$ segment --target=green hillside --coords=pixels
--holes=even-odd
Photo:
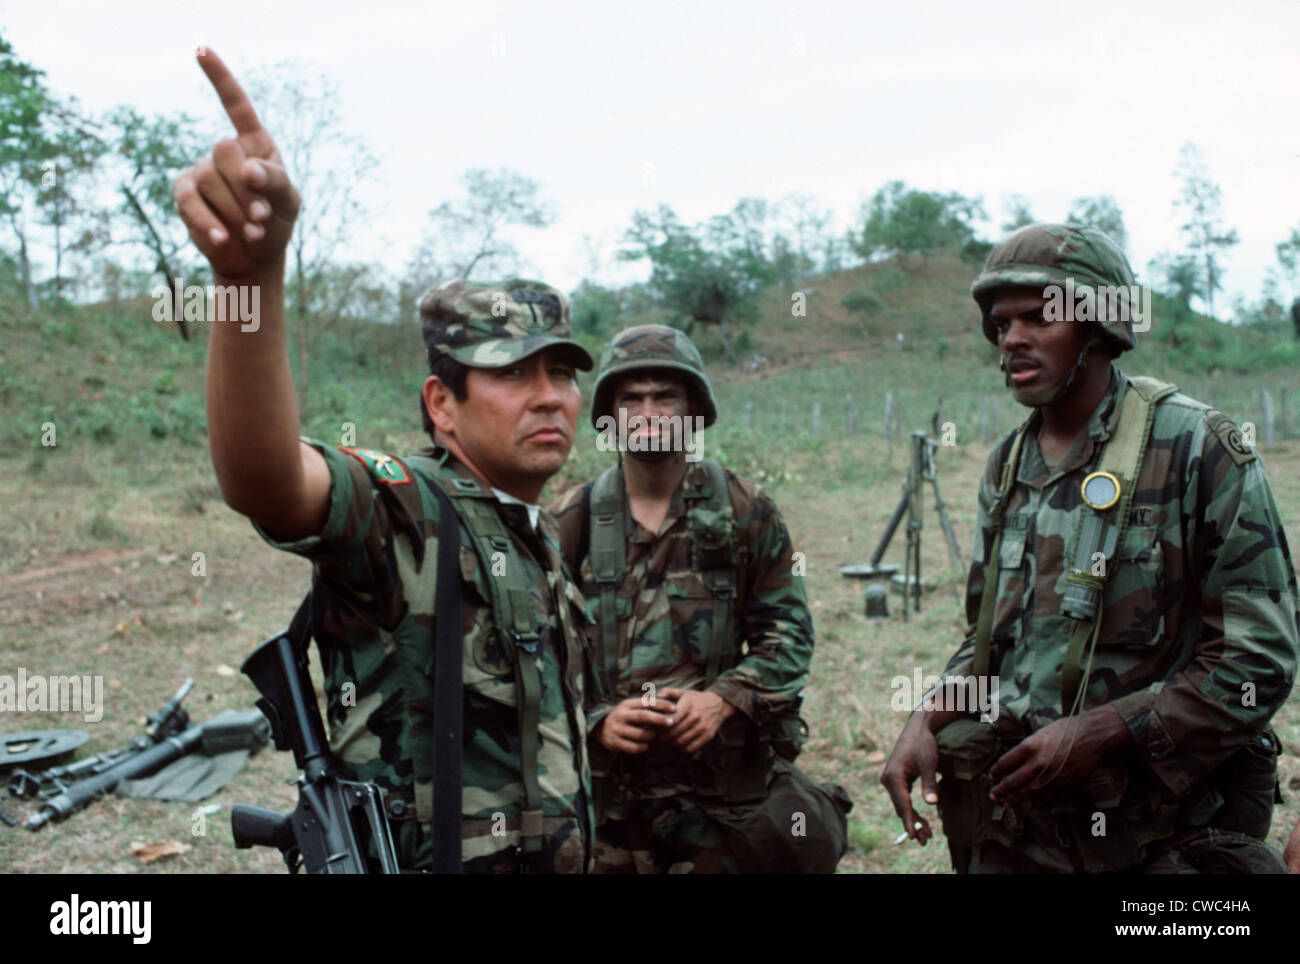
[[[247,522],[224,507],[208,461],[203,412],[205,329],[188,343],[152,319],[150,298],[29,317],[0,305],[0,659],[35,673],[93,673],[107,676],[105,712],[82,755],[124,744],[187,675],[198,681],[190,710],[197,719],[254,701],[253,690],[234,669],[256,644],[283,626],[308,583],[307,564],[263,545]],[[993,350],[979,334],[967,289],[975,270],[955,258],[937,256],[904,264],[874,264],[810,280],[806,317],[791,316],[791,291],[767,291],[757,323],[737,336],[742,359],[766,358],[756,369],[722,370],[717,332],[696,330],[718,386],[721,419],[704,437],[705,451],[771,491],[802,554],[818,642],[804,711],[813,735],[800,762],[817,778],[838,780],[856,801],[844,872],[948,872],[944,848],[891,847],[899,823],[878,784],[880,768],[904,721],[891,705],[891,678],[940,671],[966,628],[959,600],[965,572],[950,565],[929,492],[922,541],[926,588],[921,612],[903,624],[893,595],[891,620],[869,623],[863,618],[861,585],[839,577],[838,565],[865,562],[900,494],[912,429],[928,429],[941,397],[940,423],[955,444],[938,448],[935,464],[960,547],[969,554],[975,515],[973,491],[993,440],[1025,416],[1002,387]],[[184,839],[193,849],[148,871],[278,871],[279,855],[234,850],[225,813],[235,801],[291,808],[289,755],[263,752],[220,796],[206,836],[192,836],[192,806],[111,798],[38,835],[0,826],[0,848],[9,871],[118,872],[142,870],[127,847],[132,840]],[[1154,330],[1124,362],[1125,369],[1173,379],[1243,422],[1260,419],[1261,388],[1271,393],[1282,441],[1259,447],[1292,539],[1300,529],[1300,431],[1295,344],[1267,331],[1232,329],[1201,318],[1185,322],[1176,348],[1160,321],[1169,304],[1157,298]],[[348,421],[359,445],[405,451],[425,444],[415,400],[424,375],[423,351],[415,325],[357,324],[318,334],[302,432],[338,443]],[[1279,763],[1288,800],[1300,786],[1300,701],[1293,697],[1274,722],[1288,750]],[[552,491],[589,478],[611,461],[586,425]],[[1277,809],[1270,839],[1280,847],[1300,811],[1292,804]],[[77,714],[42,714],[40,727],[85,726]],[[871,293],[866,312],[845,309],[842,299],[859,290]],[[895,416],[887,439],[883,415],[890,395]],[[32,727],[31,720],[0,720],[8,731]],[[885,560],[902,562],[901,533]],[[41,445],[52,423],[57,445]],[[601,338],[581,335],[596,354]]]

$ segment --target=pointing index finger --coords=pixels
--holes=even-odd
[[[263,129],[260,120],[247,96],[224,63],[211,48],[199,48],[198,59],[200,65],[218,94],[227,114],[239,135],[260,133]]]

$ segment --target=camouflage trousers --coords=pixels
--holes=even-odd
[[[1265,843],[1246,834],[1209,827],[1181,832],[1172,839],[1150,844],[1146,858],[1138,865],[1117,874],[1229,874],[1286,873],[1287,869],[1280,856]],[[986,841],[969,848],[950,847],[957,873],[986,874],[1084,873],[1079,857],[1066,850],[1029,847],[1016,851],[995,841]]]
[[[608,819],[597,825],[593,874],[624,874],[733,874],[738,872],[736,861],[720,825],[708,817],[698,803],[688,795],[679,795],[657,798],[633,798],[628,800],[621,819]]]

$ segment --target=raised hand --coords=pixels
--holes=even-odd
[[[284,253],[300,206],[300,196],[290,181],[272,137],[265,131],[249,99],[219,57],[209,48],[201,48],[197,59],[219,96],[238,136],[215,143],[211,157],[203,157],[175,180],[173,194],[176,205],[194,243],[211,264],[215,276],[227,279],[261,278],[282,269]]]

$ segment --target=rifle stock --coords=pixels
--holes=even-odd
[[[291,873],[297,872],[300,863],[308,873],[370,873],[367,842],[373,846],[381,873],[399,873],[394,845],[384,813],[382,791],[374,784],[341,779],[332,767],[323,725],[307,666],[306,648],[296,649],[290,631],[268,639],[247,658],[241,668],[263,696],[256,704],[270,723],[275,748],[292,751],[301,773],[296,782],[299,789],[299,803],[290,815],[240,803],[231,809],[232,829],[237,847],[274,846],[280,850]]]

